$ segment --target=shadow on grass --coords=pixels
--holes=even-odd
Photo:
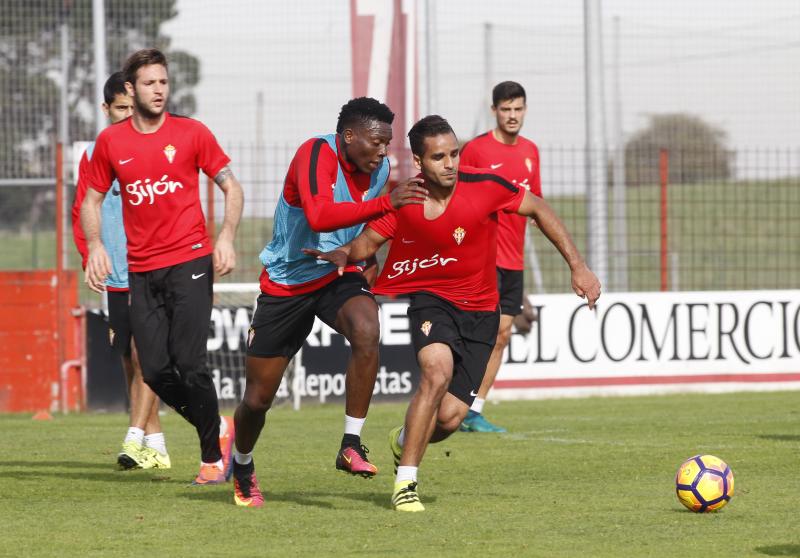
[[[269,506],[270,502],[281,502],[325,509],[336,509],[341,507],[336,505],[335,501],[343,498],[362,503],[370,504],[383,509],[390,509],[390,495],[386,493],[378,493],[362,494],[342,492],[276,492],[264,490],[265,506]],[[178,495],[187,499],[214,502],[231,503],[233,499],[232,490],[232,484],[228,484],[231,490],[223,491],[187,491]],[[424,500],[424,504],[436,502],[436,497],[429,497]]]
[[[754,550],[759,553],[770,556],[785,556],[796,557],[800,556],[800,544],[783,544],[779,545],[775,545],[755,547]]]
[[[778,441],[800,441],[800,435],[782,434],[778,434],[774,435],[759,435],[758,438],[767,440]]]
[[[0,460],[0,467],[14,467],[37,468],[68,469],[95,469],[116,470],[116,465],[114,461],[110,461],[106,463],[71,461],[47,461],[33,460],[29,461],[15,460]]]
[[[138,470],[124,471],[116,469],[115,465],[95,462],[61,461],[0,461],[0,478],[16,479],[25,481],[40,477],[50,477],[60,479],[88,480],[106,482],[161,482],[181,484],[187,484],[186,479],[173,479],[163,470],[157,471],[153,470],[147,471]],[[3,470],[9,468],[21,468],[25,470],[8,471]]]

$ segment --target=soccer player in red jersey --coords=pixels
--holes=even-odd
[[[478,168],[495,170],[515,185],[541,197],[541,186],[539,170],[539,151],[534,143],[520,135],[526,112],[526,92],[520,84],[512,81],[504,81],[495,86],[492,92],[493,103],[492,110],[496,119],[496,128],[478,136],[464,145],[461,152],[460,164]],[[504,350],[509,343],[514,318],[522,312],[524,280],[524,247],[527,218],[521,215],[501,212],[498,216],[496,267],[501,314],[498,335],[482,384],[467,416],[461,426],[461,431],[474,432],[505,432],[506,429],[492,424],[482,414],[484,403],[499,370]]]
[[[233,424],[231,417],[220,418],[215,387],[206,366],[214,271],[225,276],[237,263],[233,243],[243,204],[242,188],[227,165],[230,161],[210,131],[201,122],[166,112],[170,89],[166,57],[157,49],[144,49],[130,55],[123,68],[127,90],[134,100],[134,116],[107,128],[98,136],[90,167],[90,183],[80,213],[89,251],[86,269],[86,282],[94,291],[102,291],[111,266],[100,236],[100,206],[114,179],[119,181],[123,205],[123,218],[127,239],[132,330],[139,350],[144,379],[154,392],[196,428],[200,440],[201,466],[194,484],[217,484],[229,479]],[[216,181],[225,196],[224,221],[213,248],[209,240],[199,196],[199,169]]]
[[[421,371],[420,383],[408,407],[404,425],[391,431],[390,442],[398,469],[391,503],[397,511],[424,511],[417,490],[417,470],[428,444],[442,441],[457,429],[466,415],[480,385],[497,335],[499,318],[495,263],[497,220],[499,211],[513,212],[535,219],[543,232],[559,251],[571,269],[572,289],[593,307],[600,294],[600,283],[584,262],[565,227],[546,202],[489,170],[459,166],[459,146],[455,135],[447,121],[433,114],[417,122],[408,133],[415,164],[420,171],[430,194],[423,205],[410,205],[371,222],[361,234],[342,248],[324,253],[311,249],[304,252],[337,265],[341,271],[351,261],[358,261],[373,254],[389,239],[393,239],[385,264],[373,290],[378,294],[411,296],[408,312],[412,339]]]
[[[112,270],[106,281],[110,338],[112,349],[121,356],[130,401],[129,426],[116,462],[121,469],[151,468],[170,468],[171,465],[160,423],[158,398],[144,382],[137,352],[132,338],[128,302],[129,290],[126,239],[122,223],[122,204],[120,198],[119,184],[115,181],[112,187],[112,195],[106,197],[102,205],[102,227],[101,236],[111,259]],[[133,112],[133,101],[125,89],[125,79],[122,72],[116,72],[109,77],[104,86],[104,101],[102,108],[112,125],[131,116]],[[80,209],[88,188],[90,160],[94,145],[90,145],[80,159],[76,192],[72,210],[73,237],[85,270],[88,257],[88,249],[80,222]]]
[[[335,133],[310,139],[301,145],[290,165],[275,213],[272,239],[262,252],[261,292],[250,328],[246,361],[247,381],[244,396],[235,413],[236,437],[234,456],[234,501],[238,506],[255,507],[263,506],[263,498],[256,479],[252,452],[289,361],[299,349],[311,330],[316,316],[346,338],[352,348],[347,368],[344,435],[335,462],[336,469],[370,478],[378,470],[368,459],[360,435],[368,410],[379,365],[379,333],[378,308],[368,284],[359,267],[351,266],[341,276],[334,265],[305,256],[300,248],[312,247],[322,251],[332,250],[352,240],[363,229],[363,223],[410,203],[422,203],[427,190],[418,186],[418,178],[406,181],[388,194],[381,195],[389,175],[388,146],[392,138],[391,126],[394,115],[387,106],[372,98],[362,97],[351,100],[342,107]]]

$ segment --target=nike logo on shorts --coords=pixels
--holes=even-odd
[[[118,160],[119,165],[124,165],[133,160],[135,158],[130,158],[128,159],[122,160]]]
[[[473,390],[470,391],[470,396],[475,397],[479,396],[478,395],[478,393]]]
[[[202,274],[192,274],[192,279],[195,280],[205,275],[205,273],[200,273]]]

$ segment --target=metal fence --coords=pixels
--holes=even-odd
[[[301,140],[333,129],[338,108],[352,95],[350,9],[368,13],[382,3],[414,16],[418,112],[444,114],[463,141],[491,127],[489,92],[494,82],[512,78],[528,88],[528,113],[523,133],[540,144],[544,193],[564,219],[582,250],[586,247],[587,200],[584,95],[583,1],[553,2],[454,0],[356,0],[275,2],[203,0],[0,0],[0,268],[40,268],[54,265],[55,194],[55,144],[93,139],[97,116],[93,7],[104,5],[105,67],[114,71],[133,49],[154,45],[168,52],[173,90],[171,110],[197,117],[209,126],[232,157],[234,170],[246,187],[247,203],[239,237],[240,267],[232,280],[255,281],[258,273],[257,253],[270,237],[272,209],[291,156]],[[602,5],[602,134],[607,147],[595,155],[608,164],[608,288],[651,291],[665,286],[674,290],[797,287],[800,193],[800,110],[800,73],[787,70],[800,66],[800,43],[797,39],[800,9],[793,0],[758,3],[747,0],[645,3],[605,0]],[[530,291],[560,292],[569,289],[565,269],[538,231],[531,230],[528,281]],[[662,204],[660,148],[670,149],[666,210]],[[235,41],[210,40],[221,28],[235,29]],[[70,149],[66,149],[67,184],[72,185]],[[70,253],[69,267],[77,266],[77,257]]]

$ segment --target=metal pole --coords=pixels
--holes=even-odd
[[[59,93],[59,127],[58,140],[62,147],[69,145],[69,69],[70,61],[68,20],[69,16],[69,4],[65,2],[63,8],[61,16],[60,35],[61,89]],[[69,158],[64,156],[62,151],[57,156],[59,167],[56,172],[61,174],[61,181],[58,185],[59,191],[57,197],[57,221],[61,226],[58,232],[57,246],[63,248],[67,227],[63,226],[67,219],[66,188],[67,165]],[[68,267],[68,251],[63,250],[57,251],[58,265],[62,268]]]
[[[660,175],[660,291],[668,291],[668,183],[669,161],[669,150],[661,148],[660,153],[660,159],[659,163]]]
[[[493,86],[492,79],[492,63],[493,59],[492,50],[493,24],[487,21],[484,25],[484,89],[486,98],[491,100],[491,91]],[[483,104],[482,111],[483,117],[485,124],[482,129],[490,128],[492,125],[487,106],[491,105],[491,101]],[[477,130],[475,135],[481,131]]]
[[[585,67],[586,165],[587,197],[587,262],[603,285],[608,284],[607,195],[604,155],[606,151],[602,136],[603,124],[603,112],[600,103],[602,99],[600,92],[602,82],[599,77],[601,71],[600,62],[599,34],[600,0],[584,0],[584,43]]]
[[[107,76],[107,61],[106,46],[105,23],[104,0],[92,0],[93,36],[94,45],[95,93],[94,107],[95,109],[95,131],[97,136],[106,126],[106,119],[101,107],[104,100],[103,89]]]
[[[614,290],[623,292],[629,290],[628,277],[627,215],[626,207],[625,164],[625,140],[622,123],[622,107],[620,77],[620,18],[615,16],[614,21],[613,85],[614,107],[614,142],[613,193],[613,285]]]
[[[434,114],[435,99],[434,82],[435,62],[434,43],[435,31],[434,14],[435,6],[433,0],[425,0],[425,53],[426,61],[425,65],[426,95],[426,115]]]

